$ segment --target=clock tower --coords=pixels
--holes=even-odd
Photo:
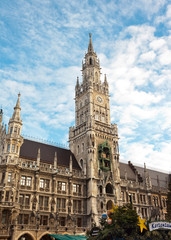
[[[87,224],[90,228],[94,223],[98,224],[99,217],[108,210],[112,208],[112,202],[115,205],[119,205],[121,201],[120,186],[119,157],[118,136],[117,125],[110,122],[109,84],[108,86],[106,74],[104,77],[104,82],[101,81],[100,62],[93,48],[91,34],[89,34],[89,40],[88,51],[85,55],[85,59],[82,63],[82,80],[80,83],[78,76],[75,88],[75,126],[69,128],[69,143],[70,147],[81,167],[85,177],[87,180],[87,194],[86,211],[88,222]]]

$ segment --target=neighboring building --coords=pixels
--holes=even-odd
[[[100,64],[96,54],[93,49],[92,41],[90,36],[88,51],[85,56],[85,62],[82,63],[82,69],[83,79],[80,84],[78,77],[75,89],[75,127],[70,127],[69,134],[69,142],[70,150],[26,139],[21,136],[22,121],[20,115],[20,93],[11,119],[10,118],[7,131],[3,123],[3,113],[0,109],[0,239],[11,240],[38,240],[48,239],[47,233],[59,233],[82,234],[95,223],[98,224],[99,219],[103,213],[112,208],[112,202],[116,205],[121,205],[132,201],[134,207],[139,215],[144,218],[161,219],[165,219],[168,181],[168,174],[158,172],[144,168],[134,166],[131,162],[127,164],[119,162],[119,150],[117,125],[110,123],[109,86],[105,75],[103,84],[100,79]]]

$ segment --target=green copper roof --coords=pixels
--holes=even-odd
[[[58,240],[85,240],[88,238],[86,236],[80,235],[56,235],[50,234],[50,236]]]

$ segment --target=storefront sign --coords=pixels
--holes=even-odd
[[[91,236],[97,236],[99,234],[100,230],[100,228],[96,227],[95,227],[91,230],[91,234],[90,232]]]
[[[152,222],[150,223],[149,224],[149,230],[151,231],[162,228],[163,229],[167,229],[171,230],[171,222]]]

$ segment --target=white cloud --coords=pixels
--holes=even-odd
[[[101,63],[102,74],[107,73],[110,89],[111,117],[112,121],[118,123],[121,140],[120,145],[122,151],[120,155],[126,159],[147,162],[157,161],[163,157],[168,161],[168,144],[164,145],[170,131],[170,91],[171,87],[170,54],[170,39],[166,28],[162,30],[160,36],[155,32],[159,30],[159,22],[166,26],[170,26],[170,7],[166,1],[160,0],[118,1],[120,2],[108,1],[99,5],[99,1],[95,1],[91,4],[87,1],[81,1],[79,7],[77,1],[56,1],[52,8],[48,1],[30,1],[23,1],[16,4],[11,3],[2,10],[0,22],[2,31],[1,36],[3,40],[0,50],[4,59],[0,76],[0,101],[4,109],[4,120],[7,122],[12,113],[17,97],[17,93],[21,90],[21,101],[23,124],[23,132],[35,136],[43,138],[49,138],[57,142],[65,142],[68,137],[68,127],[74,123],[74,89],[77,75],[81,78],[81,61],[84,56],[84,49],[87,50],[88,40],[88,32],[92,32],[93,44]],[[155,150],[160,136],[162,149]],[[8,15],[11,6],[14,11]]]
[[[158,24],[163,23],[168,27],[170,27],[171,25],[171,5],[168,5],[167,8],[165,15],[161,15],[157,17],[156,18],[156,23]]]

